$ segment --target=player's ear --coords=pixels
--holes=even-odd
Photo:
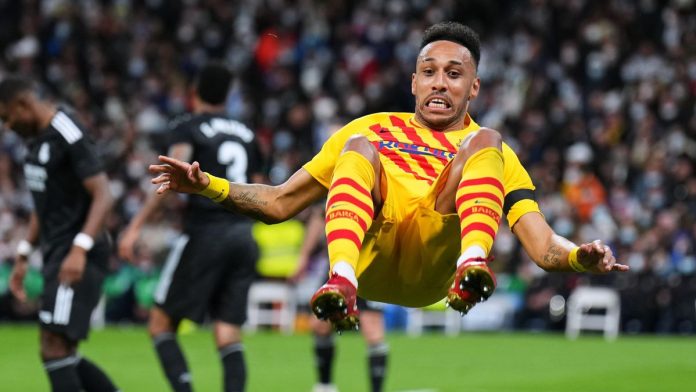
[[[416,74],[414,73],[412,73],[411,90],[412,95],[416,96],[416,84],[415,80],[416,78]]]
[[[470,101],[477,97],[479,93],[480,85],[480,78],[476,77],[473,82],[471,87],[468,99]]]

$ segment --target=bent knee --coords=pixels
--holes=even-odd
[[[176,327],[178,323],[175,323],[165,312],[158,308],[153,308],[150,313],[150,316],[148,322],[148,331],[151,338],[153,338],[161,334],[166,333],[171,333],[176,331]]]
[[[479,130],[471,134],[466,138],[464,143],[462,143],[460,151],[470,156],[476,152],[486,148],[493,147],[502,150],[502,136],[498,131],[488,128],[480,128]]]
[[[41,333],[40,355],[43,360],[47,360],[68,357],[66,356],[73,355],[76,351],[77,344],[64,336],[59,334],[44,330]]]
[[[357,134],[350,137],[346,142],[342,151],[342,152],[353,151],[365,156],[368,160],[374,164],[376,164],[379,162],[379,158],[377,150],[371,142],[363,135]]]

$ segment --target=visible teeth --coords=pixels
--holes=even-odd
[[[428,104],[429,107],[442,108],[446,108],[448,107],[447,103],[444,100],[440,99],[432,99]]]

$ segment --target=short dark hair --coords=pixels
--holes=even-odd
[[[477,68],[480,60],[480,40],[479,36],[474,30],[467,26],[457,22],[450,21],[446,21],[432,25],[425,30],[421,43],[420,48],[421,49],[432,42],[440,40],[452,41],[466,47],[470,52],[475,61],[475,65]]]
[[[34,91],[35,87],[33,81],[25,77],[14,75],[12,75],[5,78],[0,81],[0,103],[7,104],[13,100],[22,93]]]
[[[228,94],[233,75],[227,66],[220,62],[214,61],[206,64],[199,72],[196,83],[196,91],[201,100],[212,105],[224,104]]]

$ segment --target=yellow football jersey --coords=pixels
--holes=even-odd
[[[465,136],[481,128],[468,115],[465,129],[446,132],[433,131],[418,124],[412,113],[375,113],[354,120],[332,135],[319,152],[304,168],[318,181],[328,189],[333,173],[334,165],[346,142],[352,135],[363,135],[373,144],[379,153],[386,185],[386,194],[383,207],[366,234],[360,254],[356,272],[359,282],[359,295],[367,299],[410,306],[425,306],[438,301],[444,297],[452,281],[460,246],[459,219],[457,214],[442,215],[434,210],[435,200],[448,175],[449,166]],[[503,144],[505,201],[504,211],[511,227],[527,212],[540,212],[534,198],[532,181],[514,152],[507,144]]]

